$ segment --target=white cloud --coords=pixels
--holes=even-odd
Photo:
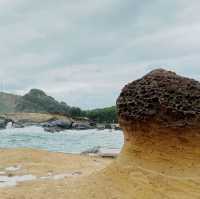
[[[116,98],[124,84],[140,77],[150,70],[156,67],[164,67],[168,69],[174,70],[181,74],[195,78],[200,79],[200,58],[199,33],[200,35],[199,14],[200,2],[193,0],[189,1],[185,0],[171,0],[167,1],[155,0],[153,4],[150,0],[139,1],[125,0],[88,0],[84,1],[78,0],[62,0],[58,1],[50,0],[46,1],[8,0],[0,0],[0,78],[4,83],[7,91],[18,93],[25,93],[31,88],[40,88],[45,90],[49,94],[72,105],[80,106],[84,108],[99,107],[108,106],[114,104]]]

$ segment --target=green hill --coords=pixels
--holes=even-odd
[[[110,123],[115,122],[117,121],[116,106],[86,111],[82,110],[78,107],[72,107],[68,106],[65,102],[59,102],[52,97],[47,95],[44,91],[37,89],[33,89],[23,96],[20,96],[6,93],[0,92],[0,113],[6,113],[17,112],[22,113],[20,112],[29,113],[47,113],[60,114],[69,116],[74,117],[86,117],[93,121],[101,123]]]
[[[91,110],[87,111],[84,111],[84,115],[89,118],[89,119],[100,123],[105,123],[103,122],[110,123],[117,122],[117,119],[116,106],[111,106],[113,107],[108,107],[104,108]]]
[[[64,103],[60,103],[50,96],[46,95],[42,90],[36,89],[31,89],[30,92],[20,98],[17,103],[15,109],[16,112],[30,112],[35,113],[33,112],[44,113],[50,113],[67,114],[68,110],[68,106]]]

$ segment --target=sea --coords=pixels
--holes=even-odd
[[[123,135],[122,131],[118,130],[99,130],[95,129],[87,130],[67,130],[57,133],[53,133],[45,132],[42,127],[32,126],[31,127],[19,128],[11,128],[9,127],[3,130],[0,130],[0,149],[11,148],[25,148],[40,149],[47,150],[52,152],[75,153],[81,153],[88,150],[95,148],[99,148],[102,150],[113,150],[111,149],[119,150],[119,152],[122,147],[123,143]]]

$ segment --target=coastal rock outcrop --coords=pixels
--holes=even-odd
[[[124,132],[124,147],[117,161],[121,168],[127,166],[132,167],[132,176],[136,171],[141,173],[141,179],[146,178],[146,183],[139,185],[141,192],[135,190],[135,198],[140,198],[139,196],[142,192],[149,195],[148,198],[159,198],[162,194],[162,198],[198,198],[200,195],[200,143],[200,82],[180,76],[173,72],[160,69],[158,69],[151,72],[142,78],[126,85],[123,89],[117,101],[117,107],[120,125]],[[135,179],[130,182],[138,184]]]
[[[192,79],[186,78],[169,71],[159,69],[151,72],[142,78],[126,85],[123,89],[117,101],[118,119],[124,133],[124,146],[119,156],[112,164],[102,171],[81,182],[78,186],[80,190],[79,194],[81,199],[90,198],[102,199],[107,198],[130,199],[152,199],[159,198],[178,199],[182,198],[187,199],[196,199],[200,198],[200,106],[200,83]]]
[[[183,127],[200,127],[200,86],[199,82],[194,80],[179,76],[172,72],[163,70],[161,69],[157,69],[148,74],[141,79],[135,81],[127,85],[123,88],[122,92],[117,101],[118,113],[121,124],[124,120],[126,124],[128,122],[135,123],[139,121],[140,123],[145,122],[145,124],[149,122],[152,123],[153,121],[157,123],[163,127],[172,127],[176,128]]]
[[[117,158],[105,168],[73,180],[67,179],[64,183],[52,181],[43,187],[39,183],[39,187],[28,187],[22,189],[31,196],[26,198],[32,198],[30,192],[41,193],[43,197],[39,196],[35,198],[50,198],[89,199],[200,199],[200,96],[200,82],[177,75],[169,71],[159,69],[151,72],[142,78],[126,85],[123,89],[117,101],[118,120],[124,133],[124,145],[122,150]],[[74,162],[69,158],[70,163],[65,167],[69,166],[71,171]],[[95,157],[94,163],[99,165],[99,159]],[[80,162],[78,168],[84,165]],[[8,194],[6,189],[4,195]],[[21,195],[20,199],[25,197]]]

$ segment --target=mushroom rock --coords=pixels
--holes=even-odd
[[[199,129],[200,125],[200,83],[197,81],[179,76],[172,72],[163,70],[162,69],[158,69],[151,72],[145,76],[141,79],[135,81],[125,86],[122,91],[117,101],[118,112],[121,125],[124,126],[132,126],[130,125],[125,125],[128,123],[132,123],[134,127],[139,126],[139,130],[145,123],[145,126],[155,123],[161,127],[166,128],[173,128],[177,129],[184,128],[195,128]]]
[[[180,76],[172,72],[161,69],[158,69],[151,72],[142,78],[126,85],[123,89],[117,100],[117,105],[119,121],[124,133],[125,139],[123,149],[117,161],[122,168],[126,165],[133,170],[141,171],[146,180],[147,184],[138,186],[141,191],[140,193],[153,194],[152,197],[148,196],[147,198],[155,198],[163,196],[165,198],[200,198],[200,82]],[[138,191],[134,192],[137,196]],[[137,184],[137,180],[134,181]]]
[[[172,72],[160,69],[151,72],[142,78],[132,82],[125,86],[117,100],[117,106],[119,122],[124,132],[124,146],[118,158],[104,170],[84,180],[78,186],[77,191],[79,198],[114,199],[159,199],[163,198],[172,199],[185,199],[200,198],[200,82],[191,79],[179,76]]]

